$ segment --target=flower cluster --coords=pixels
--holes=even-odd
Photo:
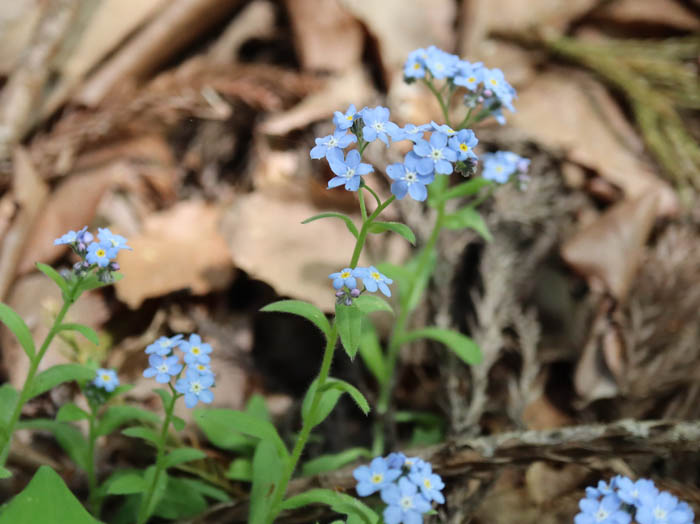
[[[412,82],[418,79],[429,81],[433,79],[445,80],[452,85],[466,88],[467,93],[464,97],[464,105],[472,109],[480,104],[497,119],[498,123],[505,124],[505,119],[500,108],[505,107],[512,112],[516,111],[511,103],[516,96],[515,89],[506,81],[500,69],[487,69],[481,62],[471,63],[461,59],[457,56],[446,52],[434,46],[425,49],[418,49],[410,53],[404,67],[404,77],[407,82]]]
[[[210,361],[211,346],[203,342],[200,336],[192,333],[186,341],[183,335],[179,334],[172,337],[163,336],[145,348],[145,353],[149,355],[149,367],[142,373],[145,377],[150,378],[154,377],[157,382],[168,385],[174,377],[176,381],[173,389],[185,397],[185,403],[188,408],[193,408],[198,402],[209,403],[213,402],[213,394],[209,389],[214,386],[214,375],[209,365]],[[182,359],[188,367],[184,367],[180,356],[174,352],[177,347],[182,354]]]
[[[379,492],[383,502],[387,505],[383,513],[385,524],[416,524],[422,522],[422,515],[431,510],[431,505],[433,501],[439,504],[444,503],[445,499],[441,491],[445,486],[439,475],[433,473],[431,464],[416,457],[408,458],[403,453],[392,453],[386,457],[377,457],[372,460],[369,466],[360,466],[353,471],[353,475],[358,482],[356,489],[358,495],[365,497]]]
[[[687,503],[680,501],[668,492],[658,490],[652,481],[648,479],[641,479],[634,481],[624,476],[615,476],[609,484],[601,480],[596,487],[586,487],[586,497],[579,502],[581,512],[575,515],[574,524],[629,524],[632,520],[632,515],[638,524],[692,524],[694,520],[694,513]]]
[[[76,275],[81,276],[86,274],[92,269],[96,268],[98,277],[105,282],[111,281],[112,277],[111,273],[120,269],[115,260],[119,250],[132,250],[127,244],[127,240],[122,236],[114,234],[107,228],[98,228],[98,238],[95,242],[94,236],[85,227],[77,231],[70,231],[54,241],[54,245],[68,245],[82,260],[74,265],[74,271]]]
[[[113,392],[120,383],[116,373],[114,370],[110,369],[99,368],[96,372],[96,378],[91,382],[95,387],[100,388],[104,390],[109,393]]]
[[[333,273],[328,276],[333,280],[333,287],[337,290],[336,295],[338,299],[338,303],[344,303],[350,306],[353,298],[357,298],[362,292],[358,287],[358,279],[360,279],[364,285],[364,291],[375,292],[379,289],[387,297],[391,297],[391,291],[388,285],[393,283],[393,280],[379,272],[374,266],[364,267],[357,267],[353,269],[349,268],[345,268],[338,272]]]
[[[502,184],[506,183],[512,175],[517,174],[519,183],[523,186],[528,181],[527,174],[529,166],[530,160],[522,157],[510,151],[498,151],[494,153],[487,153],[482,155],[483,165],[482,177],[489,180]]]

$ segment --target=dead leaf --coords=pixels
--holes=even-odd
[[[556,70],[537,76],[533,82],[520,92],[515,103],[517,112],[507,116],[509,124],[546,147],[565,151],[571,161],[595,170],[603,177],[623,190],[627,199],[649,194],[658,194],[659,200],[657,212],[662,215],[674,214],[677,209],[677,197],[668,184],[657,177],[645,162],[640,159],[644,154],[643,143],[625,118],[617,104],[603,86],[584,73],[568,70]]]
[[[645,245],[656,217],[658,202],[658,195],[651,193],[632,200],[625,200],[612,207],[594,222],[565,242],[561,249],[563,259],[572,267],[589,281],[600,281],[606,290],[619,301],[624,301],[634,281],[645,251]]]
[[[697,31],[700,27],[700,19],[678,2],[673,0],[617,0],[604,6],[595,12],[591,22],[595,24],[602,21],[620,24],[629,24],[664,25],[687,31]]]
[[[217,207],[196,201],[183,201],[164,212],[151,215],[144,221],[142,233],[128,239],[133,251],[120,253],[119,263],[125,278],[115,284],[117,297],[133,309],[138,308],[145,299],[159,296],[185,288],[197,296],[225,288],[231,281],[234,270],[225,240],[219,232],[220,211]]]
[[[590,474],[590,468],[582,465],[574,464],[566,464],[561,467],[554,467],[545,462],[538,461],[530,465],[527,469],[525,476],[525,484],[529,495],[532,500],[539,505],[549,501],[556,500],[563,495],[576,489]]]
[[[537,430],[550,429],[574,424],[574,420],[551,403],[551,402],[545,395],[541,395],[528,404],[523,413],[523,421],[526,425],[528,429]]]
[[[364,33],[361,24],[343,8],[338,0],[286,0],[285,3],[294,33],[295,46],[303,68],[313,70],[333,71],[341,72],[358,67],[361,62],[364,44]]]

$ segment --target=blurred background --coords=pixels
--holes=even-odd
[[[332,313],[334,298],[327,275],[345,265],[354,243],[341,221],[299,222],[323,210],[357,211],[354,194],[325,188],[331,174],[325,162],[309,160],[314,137],[330,134],[333,110],[383,104],[400,125],[441,120],[439,108],[425,87],[402,82],[402,64],[411,50],[432,45],[502,70],[519,95],[504,127],[490,120],[475,128],[481,152],[506,148],[532,159],[528,190],[504,186],[483,207],[494,239],[487,244],[471,231],[449,231],[439,242],[440,262],[415,324],[453,325],[479,342],[485,362],[470,370],[437,347],[417,342],[404,348],[395,400],[396,407],[430,415],[398,425],[396,446],[438,445],[448,439],[476,452],[452,454],[443,447],[436,468],[448,478],[448,504],[439,517],[445,522],[540,523],[571,522],[585,486],[616,473],[647,477],[700,509],[700,462],[697,443],[677,437],[680,427],[698,430],[700,415],[700,84],[700,2],[692,0],[7,0],[0,3],[0,299],[18,311],[41,340],[61,302],[53,283],[35,270],[36,261],[69,268],[72,256],[52,241],[70,229],[107,227],[128,238],[134,250],[118,257],[125,278],[112,288],[87,293],[68,315],[100,332],[99,349],[80,339],[61,339],[45,359],[45,365],[93,357],[118,370],[122,382],[135,382],[131,400],[156,408],[151,382],[140,377],[147,360],[142,349],[160,335],[196,331],[214,346],[217,406],[241,408],[254,392],[263,395],[278,425],[289,433],[297,429],[300,398],[317,371],[323,341],[313,326],[288,315],[257,314],[258,308],[280,297],[304,299]],[[53,465],[76,490],[85,489],[71,462],[49,437],[34,433],[18,439],[13,460],[26,465],[27,477],[16,476],[15,492],[41,462]],[[310,455],[369,444],[368,424],[349,403],[321,427]],[[28,365],[13,338],[2,330],[2,379],[20,385]],[[432,222],[425,207],[407,199],[392,207],[393,219],[406,222],[424,243]],[[373,238],[365,262],[405,261],[412,249],[399,237]],[[108,441],[104,468],[124,467],[149,456],[124,437]],[[363,365],[338,354],[335,370],[372,397],[377,386]],[[25,416],[50,416],[76,392],[63,386],[33,401]],[[370,147],[367,156],[377,168],[372,184],[389,195],[383,167],[399,158],[401,148]],[[642,426],[614,424],[623,419],[670,421],[645,427],[647,441],[620,436]],[[527,441],[525,430],[549,430],[565,426],[581,427],[570,434],[551,433],[547,443]],[[230,455],[209,473],[233,494],[246,491],[224,475]],[[488,439],[503,432],[514,432],[511,446]],[[385,337],[390,326],[378,316],[378,331]]]

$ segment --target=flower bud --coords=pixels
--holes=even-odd
[[[351,297],[356,298],[360,296],[360,290],[356,288],[355,288],[350,291],[350,293]]]

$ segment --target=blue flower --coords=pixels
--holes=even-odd
[[[430,127],[434,130],[448,136],[448,138],[453,136],[458,132],[446,124],[439,124],[434,121],[431,121]]]
[[[430,184],[435,179],[432,173],[424,175],[419,173],[419,169],[421,169],[421,163],[426,160],[417,156],[414,152],[410,151],[406,156],[403,163],[398,163],[387,166],[386,171],[389,177],[394,181],[391,186],[391,192],[400,200],[404,198],[407,193],[416,201],[424,201],[427,197],[427,192],[426,185]],[[432,163],[428,161],[428,165],[432,171]]]
[[[143,376],[147,378],[155,377],[157,382],[165,384],[169,382],[172,376],[178,375],[181,371],[183,366],[179,362],[179,358],[175,355],[165,357],[153,354],[149,355],[149,361],[150,367],[143,371]]]
[[[616,482],[617,492],[618,497],[624,502],[631,505],[637,505],[639,502],[641,497],[643,496],[647,499],[656,497],[659,492],[652,481],[648,479],[640,479],[635,482],[626,477],[619,477]]]
[[[146,347],[145,352],[147,354],[152,354],[154,353],[160,356],[164,356],[169,355],[174,347],[179,343],[183,336],[184,335],[179,334],[172,337],[161,336],[155,341]]]
[[[586,494],[588,498],[598,498],[601,496],[613,495],[613,496],[617,497],[614,487],[615,479],[613,478],[610,484],[600,479],[596,487],[586,487]]]
[[[378,138],[388,146],[390,137],[393,141],[398,136],[400,131],[398,126],[394,123],[388,120],[390,115],[389,109],[381,106],[373,108],[365,108],[362,112],[362,118],[365,125],[362,131],[364,140],[371,142]]]
[[[502,184],[507,182],[510,177],[516,170],[516,164],[514,163],[512,158],[504,154],[505,152],[500,151],[495,153],[489,153],[482,155],[483,165],[482,177]]]
[[[337,175],[328,182],[328,189],[344,185],[346,190],[357,191],[361,182],[361,176],[365,175],[373,171],[373,167],[365,163],[361,163],[361,158],[359,152],[354,149],[348,152],[347,156],[344,160],[342,151],[337,149],[329,152],[327,157],[332,171]]]
[[[501,69],[484,69],[483,71],[484,96],[488,98],[489,92],[493,93],[500,103],[512,112],[516,112],[511,102],[516,96],[516,91],[505,79]],[[493,106],[493,101],[485,104],[486,108]]]
[[[429,159],[433,164],[435,172],[441,174],[451,174],[453,170],[452,162],[456,162],[457,156],[455,151],[447,147],[448,136],[440,132],[433,132],[429,141],[422,140],[415,144],[413,150],[418,156]]]
[[[424,462],[421,466],[412,469],[408,476],[409,480],[415,484],[420,489],[423,496],[429,501],[435,501],[441,504],[445,502],[445,498],[441,492],[445,485],[440,476],[432,472],[432,467],[428,462]]]
[[[401,469],[404,465],[406,460],[406,456],[400,452],[391,452],[386,458],[387,466],[394,469]]]
[[[407,60],[404,65],[404,77],[410,79],[425,78],[425,60],[427,57],[427,51],[424,49],[416,49],[409,54]]]
[[[334,114],[333,122],[337,129],[341,129],[346,130],[350,128],[353,124],[355,120],[359,117],[359,113],[356,110],[354,104],[350,104],[348,109],[344,114],[340,111],[335,111]]]
[[[407,125],[399,129],[394,138],[395,141],[406,140],[411,140],[414,144],[423,139],[424,133],[431,128],[431,124],[425,124],[418,126],[411,124],[407,124]]]
[[[199,374],[195,369],[188,369],[185,377],[178,380],[175,385],[175,390],[184,395],[186,407],[193,408],[200,401],[207,404],[211,403],[214,397],[210,389],[214,383],[214,378],[212,374]]]
[[[96,377],[92,383],[95,387],[101,388],[108,392],[112,392],[119,384],[119,380],[115,371],[110,369],[99,368],[96,373]]]
[[[93,239],[91,233],[87,233],[87,226],[84,226],[83,228],[77,231],[70,230],[69,232],[63,235],[59,238],[54,240],[54,245],[67,245],[76,243],[80,241],[89,242]]]
[[[357,142],[357,138],[355,135],[348,133],[346,129],[336,129],[332,135],[315,139],[316,145],[310,152],[310,157],[313,159],[319,159],[328,156],[328,153],[332,151],[338,151],[345,148],[352,143]]]
[[[366,289],[371,292],[376,292],[378,287],[384,295],[388,297],[391,297],[391,292],[387,284],[392,284],[393,280],[380,273],[373,265],[368,268],[363,268],[359,267],[355,268],[355,276],[361,278]]]
[[[686,503],[680,503],[677,498],[667,492],[661,492],[656,495],[649,493],[641,495],[635,518],[639,524],[692,524],[694,520],[694,513]]]
[[[471,91],[476,91],[478,85],[483,79],[483,64],[480,62],[472,64],[461,59],[456,66],[457,71],[453,79],[454,83],[457,85],[465,87]]]
[[[338,290],[339,290],[345,286],[351,290],[357,288],[357,283],[356,278],[354,274],[355,270],[348,268],[343,268],[340,272],[336,272],[329,275],[329,278],[333,279],[333,287]]]
[[[197,363],[208,364],[211,360],[208,354],[212,352],[211,344],[203,343],[201,337],[196,334],[191,334],[188,341],[180,343],[180,348],[184,354],[184,359],[187,364],[193,364]]]
[[[115,258],[118,252],[118,249],[102,243],[94,242],[89,245],[87,250],[86,261],[91,264],[95,264],[101,267],[107,267],[111,261]]]
[[[449,139],[449,147],[456,151],[458,160],[463,161],[469,158],[477,159],[477,155],[473,152],[473,148],[478,144],[478,140],[472,130],[468,129],[462,129]]]
[[[208,364],[198,363],[194,363],[196,364],[191,364],[188,366],[188,370],[192,369],[196,371],[201,375],[212,375],[213,377],[213,372],[209,366]]]
[[[457,71],[457,64],[460,58],[455,55],[446,52],[434,46],[430,46],[427,51],[427,55],[425,59],[425,64],[433,76],[438,79],[448,78],[453,76]]]
[[[388,486],[398,478],[402,473],[400,468],[395,468],[389,467],[388,463],[383,457],[376,457],[371,462],[369,466],[364,465],[357,468],[353,471],[353,476],[358,482],[356,489],[358,495],[364,497],[372,494]]]
[[[127,239],[122,236],[114,234],[107,228],[98,228],[98,238],[100,244],[110,246],[118,251],[124,249],[129,250],[133,249],[127,245]]]
[[[399,479],[398,486],[393,483],[381,490],[381,498],[388,505],[383,513],[385,524],[417,524],[422,523],[422,515],[430,510],[430,504],[418,491],[416,485],[410,482],[407,478],[403,477]]]
[[[621,508],[619,499],[614,495],[606,495],[599,501],[593,498],[585,498],[579,501],[579,507],[581,512],[576,515],[574,519],[574,524],[629,524],[631,520],[631,515]]]

